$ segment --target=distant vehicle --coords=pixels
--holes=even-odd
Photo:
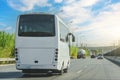
[[[82,58],[86,58],[85,53],[87,52],[83,49],[80,49],[78,52],[77,58],[79,59]]]
[[[96,56],[92,54],[91,57],[92,58],[96,58]]]
[[[97,59],[103,59],[103,55],[102,54],[98,54]]]
[[[92,58],[96,58],[96,55],[94,50],[90,50],[90,57]]]
[[[22,70],[23,73],[27,73],[42,72],[47,72],[51,71],[54,72],[58,72],[61,74],[63,74],[63,72],[67,72],[68,68],[70,64],[70,42],[74,42],[75,40],[75,38],[73,34],[69,32],[68,26],[56,15],[52,14],[36,13],[32,13],[34,14],[24,14],[19,16],[18,18],[16,31],[15,48],[16,63],[16,67],[18,70]]]

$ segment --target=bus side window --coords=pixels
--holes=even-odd
[[[65,40],[61,37],[61,33],[60,35],[60,41],[65,42]]]
[[[60,32],[60,41],[64,42],[68,42],[67,36],[69,32],[68,28],[61,22],[59,22]]]

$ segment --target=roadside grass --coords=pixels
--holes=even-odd
[[[9,33],[2,31],[0,31],[0,58],[10,58],[14,57],[14,41],[15,37],[14,34]]]
[[[90,56],[90,52],[86,47],[85,52],[86,50],[86,55],[87,57]]]
[[[71,46],[71,54],[70,54],[72,58],[77,58],[78,50],[78,48],[74,46]]]

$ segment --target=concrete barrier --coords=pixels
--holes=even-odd
[[[120,65],[120,59],[115,58],[111,57],[105,57],[105,58],[114,63],[118,65],[119,67]]]
[[[120,66],[120,47],[117,48],[112,50],[104,54],[104,57],[109,60],[115,63]]]

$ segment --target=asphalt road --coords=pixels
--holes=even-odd
[[[62,75],[55,74],[48,76],[50,75],[42,74],[29,75],[24,75],[20,72],[22,71],[16,70],[15,65],[4,66],[0,66],[0,80],[120,80],[120,67],[109,61],[105,59],[101,60],[95,59],[86,58],[88,59],[75,59],[71,60],[71,67],[69,68],[69,72]]]

